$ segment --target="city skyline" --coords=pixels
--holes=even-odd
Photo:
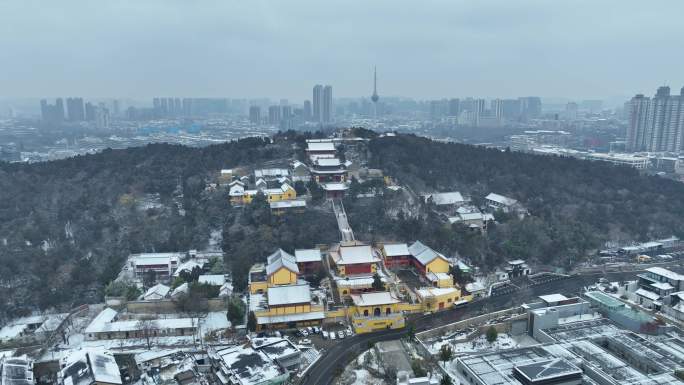
[[[290,99],[306,100],[310,83],[319,79],[333,85],[340,96],[367,95],[373,74],[369,70],[374,64],[382,69],[382,94],[427,99],[465,95],[474,97],[532,95],[544,97],[592,98],[629,97],[637,93],[646,93],[656,84],[679,83],[678,52],[673,50],[682,27],[677,16],[684,7],[681,2],[668,2],[669,12],[663,13],[647,4],[618,2],[571,4],[547,4],[529,1],[480,4],[434,2],[415,7],[386,2],[318,4],[309,2],[286,4],[260,2],[247,4],[214,2],[203,7],[182,2],[115,2],[95,5],[82,1],[68,1],[57,4],[10,1],[0,5],[0,22],[7,33],[0,40],[0,51],[7,56],[0,78],[2,97],[38,97],[62,94],[96,97],[105,94],[144,99],[158,94],[177,95],[252,97],[277,94]],[[652,61],[663,51],[670,52],[670,60]],[[633,28],[633,19],[639,18],[641,28]],[[307,41],[307,49],[300,49],[299,41]],[[376,14],[387,15],[378,21]],[[56,74],[55,66],[64,69]],[[650,71],[641,71],[648,64]]]

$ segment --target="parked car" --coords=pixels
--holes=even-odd
[[[321,330],[319,327],[314,326],[313,329],[314,333],[319,334]]]
[[[304,337],[308,337],[309,334],[307,330],[306,329],[302,329],[300,332],[300,334]]]
[[[341,330],[337,332],[337,334],[338,338],[343,339],[345,338],[345,335],[343,331]]]
[[[305,338],[301,340],[300,339],[299,344],[304,345],[311,345],[311,340],[307,338]]]
[[[334,331],[331,331],[329,334],[329,336],[331,340],[335,340],[336,339],[336,335]]]
[[[353,333],[351,329],[347,329],[345,332],[346,336],[350,337],[353,336]]]
[[[310,335],[313,334],[314,334],[314,329],[311,327],[307,327],[306,329],[307,331]]]
[[[326,331],[322,331],[322,338],[324,339],[328,339],[329,337],[328,332]]]

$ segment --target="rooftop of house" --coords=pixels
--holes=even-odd
[[[242,385],[254,385],[268,383],[272,380],[284,374],[282,369],[275,363],[263,352],[254,349],[248,346],[235,346],[209,353],[213,356],[219,359],[229,374],[231,383]]]
[[[221,286],[226,282],[226,278],[225,275],[221,274],[209,274],[205,275],[200,275],[198,278],[198,283],[203,284],[208,284],[216,286]]]
[[[406,256],[410,255],[407,244],[403,243],[398,244],[387,244],[383,245],[384,253],[387,257],[400,256]]]
[[[89,385],[93,383],[116,384],[122,384],[119,368],[112,354],[108,351],[97,349],[85,349],[80,351],[75,352],[68,356],[66,364],[59,374],[62,384],[67,385]]]
[[[300,273],[296,263],[295,257],[281,249],[278,249],[272,254],[267,258],[267,262],[266,271],[268,277],[282,268],[285,268],[290,271],[296,273]]]
[[[297,263],[316,262],[321,262],[322,258],[321,251],[315,248],[313,249],[295,249],[295,259]]]
[[[461,193],[456,191],[454,192],[447,192],[428,194],[425,196],[426,200],[430,200],[436,205],[451,205],[464,203],[465,201]]]
[[[680,274],[664,268],[660,267],[651,267],[646,269],[647,272],[660,276],[664,277],[671,280],[678,281],[683,281],[684,279],[684,275]]]
[[[292,285],[287,285],[271,287],[267,290],[267,298],[269,306],[274,306],[294,304],[307,303],[311,303],[311,292],[308,284],[296,284]]]
[[[331,141],[329,142],[308,142],[307,145],[307,151],[323,152],[324,151],[326,152],[335,151],[335,145]]]
[[[412,256],[417,260],[424,266],[436,259],[441,258],[447,260],[445,256],[438,252],[425,245],[419,241],[415,241],[408,249]]]
[[[501,195],[495,193],[491,193],[487,195],[485,199],[491,201],[496,202],[505,206],[512,206],[518,203],[518,201],[512,198],[511,198]]]
[[[361,264],[376,263],[380,261],[373,252],[371,246],[367,245],[356,245],[354,246],[342,246],[339,248],[339,252],[333,255],[336,264],[340,265]]]
[[[395,304],[401,302],[396,298],[389,292],[374,292],[372,293],[364,293],[356,295],[351,295],[352,300],[355,306],[371,306],[391,304]]]

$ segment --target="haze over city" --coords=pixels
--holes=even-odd
[[[428,0],[424,1],[46,0],[0,0],[0,385],[684,385],[684,141],[683,1]]]
[[[577,98],[626,98],[637,92],[650,93],[654,86],[679,80],[683,52],[675,48],[681,44],[683,3],[677,0],[654,3],[634,1],[584,1],[562,2],[538,1],[423,1],[415,4],[390,1],[357,2],[339,1],[246,1],[125,1],[99,2],[66,0],[50,1],[0,1],[0,97],[41,97],[68,94],[95,97],[109,96],[143,98],[159,95],[307,98],[313,83],[334,84],[337,96],[359,96],[371,93],[372,67],[378,65],[382,95],[430,98],[470,95],[478,97],[510,97],[522,95]]]

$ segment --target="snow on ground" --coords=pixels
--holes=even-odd
[[[363,369],[357,369],[359,370],[354,370],[354,373],[356,377],[356,380],[351,384],[356,385],[366,385],[377,384],[377,379],[370,374],[367,370]]]
[[[201,319],[200,324],[202,332],[206,335],[213,331],[217,330],[228,329],[231,325],[230,321],[228,321],[226,312],[209,312],[205,318]]]
[[[437,354],[443,345],[449,344],[452,347],[454,354],[473,353],[492,351],[515,348],[520,346],[522,344],[527,346],[528,342],[514,338],[505,333],[499,333],[497,340],[490,344],[486,339],[486,335],[483,334],[479,336],[471,341],[467,341],[456,339],[452,339],[436,342],[427,347],[432,354]]]

